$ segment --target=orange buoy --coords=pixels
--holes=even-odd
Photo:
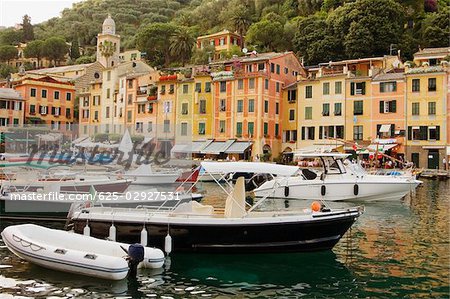
[[[322,204],[320,202],[316,201],[314,201],[311,205],[311,210],[315,212],[317,212],[321,211],[322,208]]]

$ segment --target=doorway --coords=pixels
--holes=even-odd
[[[429,150],[428,155],[428,168],[431,169],[438,169],[439,167],[439,151],[437,150]]]

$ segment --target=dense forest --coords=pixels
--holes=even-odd
[[[440,47],[449,46],[450,34],[449,16],[450,12],[450,0],[86,0],[64,10],[59,17],[31,26],[29,18],[24,18],[22,31],[7,29],[0,31],[0,60],[6,61],[10,59],[12,49],[8,46],[20,42],[34,41],[36,48],[28,57],[49,57],[57,63],[59,56],[47,54],[57,40],[72,43],[71,64],[93,61],[97,35],[105,18],[110,13],[116,22],[117,33],[121,35],[123,49],[137,48],[146,53],[149,64],[156,66],[175,66],[190,63],[203,63],[207,61],[209,48],[202,51],[192,50],[197,36],[227,29],[238,32],[245,37],[246,46],[259,52],[293,50],[308,65],[334,60],[384,55],[400,50],[404,60],[409,60],[419,47]],[[227,55],[240,54],[240,49],[234,49]],[[86,50],[80,58],[78,44]]]

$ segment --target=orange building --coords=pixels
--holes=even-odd
[[[210,65],[214,68],[221,68],[225,71],[212,72],[213,86],[214,119],[215,119],[213,136],[218,140],[234,139],[253,142],[251,156],[277,157],[281,150],[282,123],[281,112],[283,108],[283,88],[295,82],[298,74],[303,71],[301,64],[292,52],[285,53],[272,53],[252,54],[245,57],[234,58],[224,62],[217,62]]]
[[[22,126],[24,121],[23,114],[23,104],[24,100],[20,93],[10,88],[0,88],[0,131],[5,131],[5,129],[10,126]]]
[[[61,130],[70,130],[74,122],[74,116],[75,88],[73,83],[66,81],[58,80],[49,76],[38,77],[28,76],[24,76],[13,82],[13,88],[20,92],[25,101],[25,113],[24,115],[26,124],[42,124],[51,125],[52,129]]]
[[[230,51],[234,45],[235,46],[242,47],[242,39],[240,35],[236,33],[231,32],[227,30],[226,30],[212,34],[203,36],[199,36],[197,39],[197,49],[202,49],[209,45],[214,47],[215,49],[214,57],[210,57],[215,60],[219,59],[224,58],[222,53],[225,52]]]

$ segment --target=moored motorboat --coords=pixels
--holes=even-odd
[[[301,158],[318,159],[322,162],[323,170],[305,168],[301,169],[299,168],[297,173],[286,175],[280,175],[270,180],[263,183],[254,190],[256,196],[261,197],[267,196],[277,198],[300,199],[307,199],[329,201],[384,201],[399,200],[407,194],[415,189],[421,182],[413,176],[402,175],[398,176],[374,175],[369,174],[361,167],[348,161],[343,162],[350,154],[330,153],[324,153],[320,154],[302,154]],[[235,165],[234,170],[238,171]]]
[[[77,209],[88,206],[94,206],[131,208],[135,208],[139,206],[151,208],[157,208],[162,205],[165,208],[169,208],[184,202],[188,202],[192,200],[199,201],[202,199],[202,194],[196,193],[167,192],[154,189],[133,192],[121,193],[106,192],[84,193],[61,192],[58,190],[47,189],[39,192],[9,192],[0,196],[0,219],[64,220],[67,219],[68,213]]]
[[[137,168],[131,171],[125,172],[123,175],[123,177],[132,181],[132,184],[139,185],[148,185],[167,184],[171,184],[175,183],[180,176],[181,176],[182,172],[178,170],[156,171],[153,170],[150,164],[142,164]]]
[[[120,280],[126,277],[129,270],[129,264],[126,259],[125,249],[130,248],[127,244],[104,240],[97,239],[92,237],[59,230],[51,229],[31,224],[26,224],[22,225],[9,226],[2,231],[1,235],[4,242],[8,249],[20,258],[43,267],[60,271],[84,275],[105,279],[116,280]],[[146,247],[144,250],[144,266],[151,268],[160,268],[164,263],[164,254],[160,249]]]
[[[113,222],[116,228],[118,240],[126,242],[139,242],[145,227],[145,235],[152,246],[164,246],[167,236],[171,237],[174,252],[189,251],[214,252],[271,252],[328,250],[334,246],[362,213],[363,209],[359,207],[333,210],[320,206],[320,208],[307,208],[299,210],[258,210],[265,198],[261,199],[251,207],[246,203],[245,184],[243,177],[238,177],[233,189],[228,194],[223,212],[212,207],[194,202],[181,204],[171,210],[119,209],[99,207],[87,208],[75,212],[71,220],[75,232],[81,233],[88,224],[90,228],[91,234],[96,237],[103,238],[107,235]],[[206,172],[217,170],[218,166],[203,161],[202,166]],[[290,168],[287,167],[276,171],[283,171]],[[248,170],[252,172],[257,168]]]

